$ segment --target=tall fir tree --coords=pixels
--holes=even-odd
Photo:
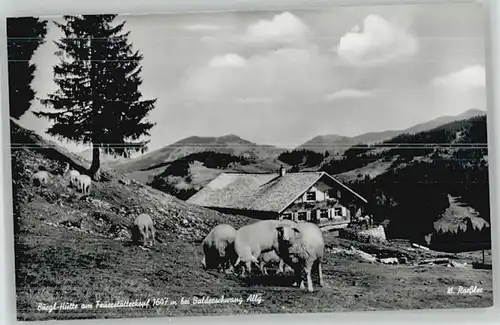
[[[86,15],[82,16],[64,16],[64,23],[55,23],[65,34],[56,44],[59,49],[56,54],[60,59],[60,63],[54,67],[54,79],[59,88],[56,92],[41,100],[44,105],[53,110],[36,112],[37,116],[48,118],[55,123],[47,130],[48,134],[80,143],[92,145],[92,162],[89,173],[94,176],[100,171],[100,152],[128,157],[134,152],[145,151],[148,142],[145,138],[154,124],[144,119],[154,107],[157,99],[143,100],[139,87],[142,83],[140,62],[144,57],[137,51],[133,51],[128,39],[130,32],[124,32],[125,22],[116,23],[116,15]]]
[[[10,116],[19,120],[30,107],[35,95],[35,91],[30,87],[33,80],[37,65],[30,63],[34,53],[40,45],[44,43],[47,32],[47,22],[34,17],[21,17],[17,18],[7,18],[8,65],[9,97]]]

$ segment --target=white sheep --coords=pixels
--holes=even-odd
[[[260,268],[260,264],[257,258],[263,253],[274,249],[276,252],[279,248],[277,240],[277,227],[281,225],[295,225],[295,222],[288,220],[263,220],[242,227],[236,231],[235,245],[234,245],[236,253],[238,256],[235,266],[242,262],[245,263],[246,271],[250,273],[251,271],[251,264],[254,263]],[[243,268],[243,276],[245,273],[245,268]]]
[[[45,185],[48,183],[49,177],[49,172],[43,170],[35,172],[32,177],[32,182],[37,182],[40,188],[43,185],[41,184]]]
[[[70,186],[74,187],[78,187],[78,178],[80,175],[80,173],[76,170],[68,168],[70,167],[68,163],[67,163],[65,167],[63,175],[66,177],[67,176],[69,176],[70,182]]]
[[[313,293],[313,286],[311,274],[312,270],[315,265],[317,269],[319,278],[319,285],[323,287],[322,260],[324,253],[324,241],[322,232],[317,225],[307,222],[301,222],[294,225],[281,225],[277,227],[278,233],[279,255],[284,261],[294,269],[296,277],[301,289],[305,289],[304,282],[304,274],[307,281],[307,290]]]
[[[68,174],[69,174],[70,182],[70,186],[77,187],[78,185],[78,178],[80,175],[80,173],[76,170],[70,170]]]
[[[141,236],[143,242],[143,246],[146,247],[149,239],[151,246],[154,246],[156,242],[155,235],[155,230],[154,223],[152,219],[149,214],[143,213],[136,217],[134,224],[134,231]]]
[[[267,265],[273,262],[278,263],[278,270],[276,274],[279,274],[284,273],[285,267],[289,270],[291,269],[290,266],[286,265],[284,262],[278,255],[274,250],[272,250],[261,254],[258,259],[259,263],[260,269],[263,275],[268,275],[267,269]]]
[[[224,223],[213,228],[205,238],[202,243],[204,254],[202,261],[203,266],[207,269],[212,269],[219,268],[222,272],[224,269],[228,273],[232,272],[236,254],[234,248],[234,243],[236,234],[236,230],[230,225]]]
[[[76,180],[78,187],[78,188],[83,194],[87,195],[89,194],[92,181],[90,176],[83,174],[81,174],[77,176]]]

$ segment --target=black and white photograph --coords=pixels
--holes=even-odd
[[[485,8],[481,2],[444,2],[423,4],[366,5],[256,10],[232,10],[141,14],[108,14],[14,17],[7,18],[7,39],[11,158],[17,321],[306,313],[430,309],[484,308],[493,306],[492,256],[487,124],[488,99],[486,50],[487,40]]]

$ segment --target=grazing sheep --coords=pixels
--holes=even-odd
[[[301,289],[304,289],[304,274],[307,281],[307,290],[313,293],[313,286],[311,274],[313,267],[316,266],[319,278],[319,285],[323,287],[322,260],[324,253],[324,241],[322,232],[317,225],[307,222],[302,222],[295,225],[281,225],[277,227],[278,233],[279,255],[288,265],[292,266]]]
[[[37,182],[40,188],[43,185],[41,184],[45,185],[48,183],[49,177],[49,172],[42,170],[40,170],[33,174],[32,179],[32,183]]]
[[[80,173],[76,170],[70,170],[69,172],[70,182],[70,186],[77,187],[78,185],[78,178],[80,175]]]
[[[279,268],[281,272],[283,272],[282,267],[282,261],[281,259],[274,250],[272,250],[261,254],[258,259],[261,272],[264,275],[268,275],[267,269],[266,265],[267,265],[273,262],[278,263],[279,263]]]
[[[65,168],[65,171],[63,175],[66,177],[68,174],[70,181],[70,186],[74,187],[78,187],[78,178],[80,175],[80,174],[77,170],[71,169],[69,168],[69,164],[67,164]]]
[[[295,225],[295,222],[288,220],[263,220],[242,227],[236,231],[235,245],[235,250],[238,256],[237,260],[234,266],[236,266],[241,262],[245,263],[247,273],[251,273],[251,265],[253,261],[260,269],[260,264],[257,258],[263,253],[273,250],[277,251],[279,247],[278,246],[276,228],[281,225]],[[245,268],[243,268],[243,276],[245,273]]]
[[[284,262],[278,255],[274,250],[272,250],[261,254],[258,259],[259,263],[260,269],[263,275],[268,275],[267,269],[266,265],[267,265],[273,262],[278,263],[278,270],[275,274],[280,274],[284,273],[285,268],[289,270],[291,269],[289,265],[285,264]]]
[[[202,243],[203,250],[205,255],[202,261],[203,266],[207,269],[214,269],[219,268],[220,271],[232,272],[233,267],[236,257],[234,246],[236,231],[231,225],[226,224],[222,224],[213,228],[205,238]]]
[[[81,174],[77,176],[76,183],[77,181],[78,188],[84,195],[88,195],[90,191],[90,188],[92,181],[90,176],[83,174]]]
[[[150,240],[151,246],[154,246],[156,242],[155,235],[155,230],[154,223],[152,219],[149,214],[142,213],[135,219],[134,224],[133,230],[140,235],[143,242],[143,246],[146,247],[148,239]]]

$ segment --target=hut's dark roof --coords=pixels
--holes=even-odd
[[[296,173],[287,173],[281,177],[278,173],[268,174],[234,173],[222,173],[189,199],[187,202],[207,207],[235,209],[236,210],[248,210],[270,212],[280,212],[286,208],[291,204],[301,195],[322,178],[325,177],[329,180],[338,183],[343,188],[347,190],[366,203],[365,199],[331,176],[323,172],[300,172]]]

